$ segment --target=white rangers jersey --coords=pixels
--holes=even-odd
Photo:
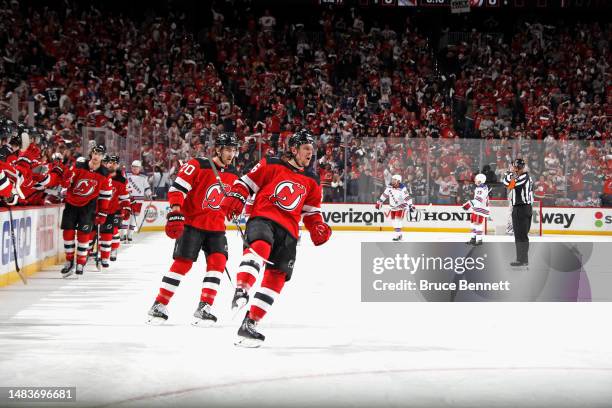
[[[384,203],[387,198],[389,199],[389,204],[392,211],[405,209],[412,205],[412,200],[410,197],[411,193],[408,187],[401,183],[400,183],[398,187],[388,186],[382,194],[379,199],[379,201]]]
[[[127,173],[127,188],[129,193],[132,198],[137,201],[151,198],[151,189],[147,177],[142,173],[137,175],[131,173]]]
[[[485,217],[490,217],[489,198],[489,194],[490,190],[486,184],[475,187],[474,198],[471,200],[469,202],[471,206],[470,211],[476,214]]]

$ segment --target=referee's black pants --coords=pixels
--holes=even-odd
[[[529,205],[517,205],[513,207],[512,214],[512,218],[515,241],[516,253],[516,261],[524,263],[528,263],[529,240],[529,236],[528,236],[531,225],[532,213],[532,205],[528,204]]]

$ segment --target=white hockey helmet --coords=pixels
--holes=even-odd
[[[401,183],[402,179],[402,176],[398,174],[396,174],[392,176],[391,181],[395,181],[394,180],[398,181],[398,183]]]
[[[481,173],[476,175],[474,180],[476,185],[481,185],[486,183],[486,176],[483,174]]]
[[[133,167],[142,167],[142,164],[140,160],[134,160],[131,165]]]

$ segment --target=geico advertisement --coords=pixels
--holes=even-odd
[[[57,256],[60,249],[61,232],[59,228],[60,206],[49,206],[44,208],[18,209],[13,209],[13,217],[12,230],[8,211],[0,211],[0,222],[2,226],[2,261],[0,267],[0,275],[15,270],[15,253],[19,266],[22,268],[52,256]]]
[[[32,252],[32,217],[23,212],[19,215],[15,214],[13,218],[12,229],[9,217],[4,217],[8,213],[3,213],[2,232],[2,268],[8,264],[12,266],[15,259],[15,251],[18,260],[22,260],[29,256]],[[15,248],[13,245],[13,236],[14,238]]]

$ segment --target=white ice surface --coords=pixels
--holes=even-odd
[[[201,259],[183,281],[169,308],[170,318],[166,326],[152,327],[144,324],[147,311],[155,298],[163,272],[169,267],[173,242],[162,233],[142,233],[136,243],[122,250],[118,262],[107,272],[87,271],[82,279],[60,279],[59,266],[34,275],[27,286],[17,284],[0,289],[0,386],[77,386],[77,403],[68,406],[159,407],[177,406],[228,407],[414,406],[547,407],[612,407],[612,303],[360,303],[360,241],[389,241],[393,233],[335,232],[331,242],[315,249],[306,236],[299,248],[294,275],[260,326],[267,339],[261,349],[239,349],[232,344],[240,319],[232,321],[228,309],[234,289],[224,280],[214,308],[221,324],[207,329],[190,326],[191,316],[197,305],[204,265]],[[406,240],[435,241],[465,241],[468,235],[448,234],[404,234]],[[241,244],[236,232],[227,232],[230,243],[229,271],[236,272]],[[586,237],[558,237],[559,241],[592,240]]]

